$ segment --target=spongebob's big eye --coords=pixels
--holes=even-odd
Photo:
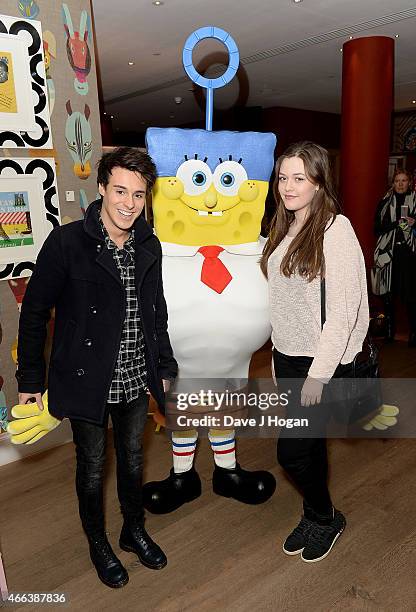
[[[197,186],[201,186],[205,184],[206,182],[206,176],[203,172],[199,171],[198,171],[193,174],[192,179],[193,183]]]
[[[182,182],[184,186],[184,192],[188,195],[199,195],[208,189],[212,182],[212,174],[208,165],[201,160],[192,159],[184,162],[178,168],[176,175]]]
[[[222,175],[220,180],[222,185],[225,187],[230,187],[234,184],[235,180],[235,179],[232,173],[227,172]]]
[[[214,185],[217,191],[223,195],[233,196],[237,195],[240,187],[243,182],[248,179],[246,171],[242,165],[235,161],[226,161],[219,164],[214,171],[213,178]]]

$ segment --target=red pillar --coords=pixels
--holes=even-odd
[[[373,224],[376,206],[386,191],[388,163],[390,144],[391,115],[393,108],[394,62],[394,40],[388,37],[376,36],[354,39],[344,44],[343,49],[342,100],[341,196],[343,207],[355,230],[363,250],[367,266],[372,265],[374,245]]]

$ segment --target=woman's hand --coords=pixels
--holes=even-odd
[[[301,395],[301,406],[308,406],[318,404],[320,403],[323,389],[323,383],[316,379],[309,377],[307,377],[302,388]]]
[[[403,218],[406,220],[409,227],[413,227],[413,226],[415,223],[415,219],[412,217],[407,216]]]

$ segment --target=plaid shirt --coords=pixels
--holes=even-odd
[[[127,402],[131,402],[147,389],[147,375],[145,363],[144,344],[144,339],[135,284],[135,269],[134,228],[122,249],[118,249],[116,245],[110,238],[100,216],[99,219],[105,240],[106,246],[112,253],[118,271],[126,293],[126,310],[118,356],[107,400],[108,403],[121,403],[124,394]]]

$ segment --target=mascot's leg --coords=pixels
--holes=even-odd
[[[272,496],[276,487],[276,482],[272,474],[266,471],[254,471],[252,472],[242,469],[236,461],[235,442],[235,434],[234,430],[209,430],[209,438],[214,455],[215,467],[213,475],[213,489],[216,494],[233,498],[243,503],[250,504],[259,504],[264,502]]]
[[[172,436],[173,466],[168,477],[161,481],[155,481],[145,484],[143,488],[143,499],[144,507],[149,511],[156,514],[162,514],[169,513],[177,509],[185,503],[193,500],[200,496],[201,492],[201,482],[199,476],[195,470],[193,464],[198,434],[196,430],[183,431],[173,432]]]

